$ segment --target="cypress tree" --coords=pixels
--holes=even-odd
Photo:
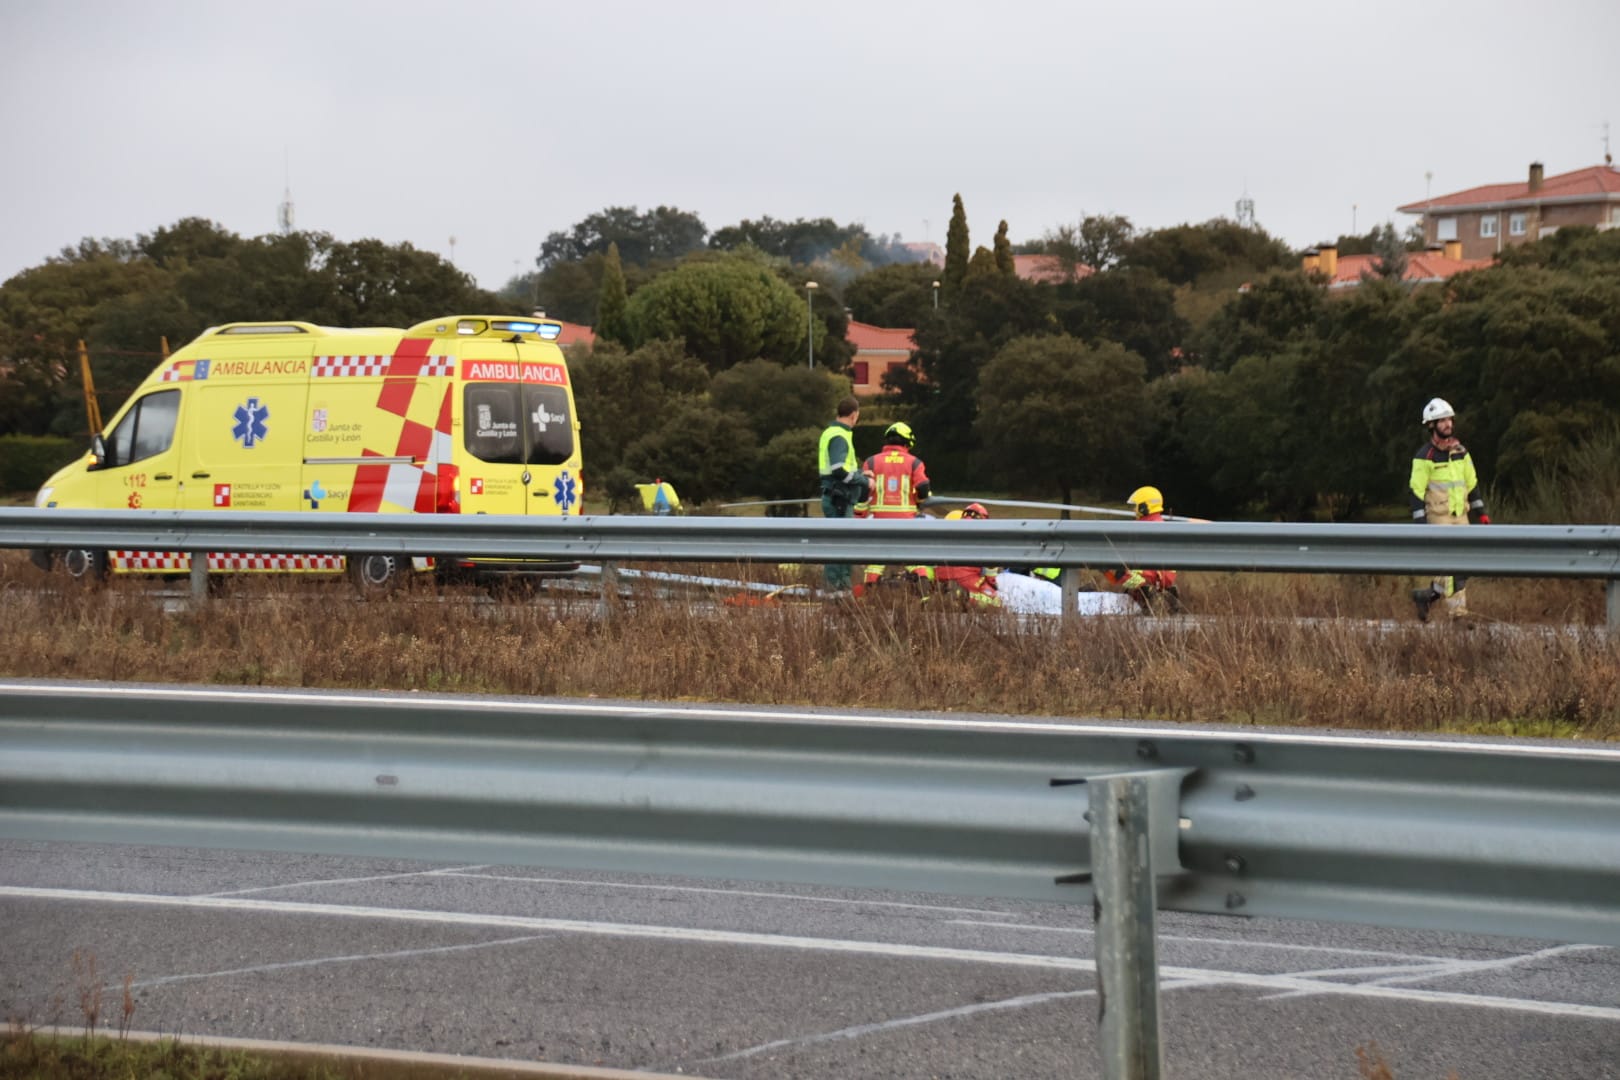
[[[1009,276],[1016,276],[1016,269],[1012,247],[1008,233],[1008,223],[1002,219],[994,238],[994,256],[997,269],[1002,273]]]
[[[969,250],[969,231],[962,199],[959,193],[953,197],[953,213],[948,227],[943,282],[947,297],[958,292],[967,272],[970,255]]]
[[[627,346],[631,346],[627,310],[627,290],[617,243],[610,243],[606,254],[601,286],[599,294],[595,332],[598,338],[620,342]]]

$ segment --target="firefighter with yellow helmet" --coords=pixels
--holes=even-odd
[[[1104,577],[1107,582],[1125,592],[1145,611],[1152,611],[1161,602],[1172,611],[1180,610],[1180,599],[1174,570],[1147,570],[1128,567],[1120,567],[1104,571]],[[1165,502],[1162,492],[1156,487],[1143,485],[1128,495],[1127,505],[1131,506],[1138,521],[1159,522],[1164,520]]]
[[[915,436],[909,424],[901,421],[890,424],[884,433],[884,446],[878,453],[867,458],[861,467],[864,474],[871,478],[872,490],[866,516],[875,519],[911,519],[921,516],[920,504],[929,497],[930,482],[924,462],[913,451]],[[885,568],[881,563],[866,566],[864,584],[868,587],[876,584],[883,576]]]

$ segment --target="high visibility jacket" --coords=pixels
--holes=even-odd
[[[1172,570],[1142,570],[1126,567],[1104,570],[1104,578],[1109,584],[1129,592],[1145,587],[1156,590],[1165,590],[1175,585],[1176,572]],[[1143,516],[1137,520],[1151,522],[1159,522],[1163,520],[1163,513],[1154,513]]]
[[[914,518],[918,512],[918,499],[927,495],[929,482],[924,463],[903,446],[891,445],[866,460],[864,470],[873,476],[875,489],[871,499],[871,516],[875,518]]]
[[[1477,516],[1485,511],[1483,499],[1479,494],[1477,473],[1467,450],[1460,444],[1448,449],[1437,448],[1432,439],[1418,449],[1413,459],[1409,485],[1410,504],[1414,522],[1461,523],[1470,515]]]
[[[858,464],[853,445],[853,430],[844,423],[836,421],[821,432],[818,447],[818,471],[824,490],[838,478],[834,474],[841,469],[846,476],[856,472]]]
[[[926,577],[943,589],[960,589],[975,607],[994,607],[1002,605],[997,588],[997,571],[992,568],[945,566],[927,568]]]

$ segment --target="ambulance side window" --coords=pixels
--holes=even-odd
[[[561,387],[529,384],[524,386],[525,414],[529,428],[530,451],[528,460],[530,464],[545,465],[562,465],[569,459],[573,450],[573,429],[566,392]]]
[[[464,391],[464,440],[466,448],[474,457],[485,462],[520,464],[523,460],[521,394],[519,385],[499,383],[476,383],[466,385]]]
[[[107,466],[122,466],[149,458],[168,450],[173,445],[181,393],[177,390],[164,390],[152,393],[138,400],[107,438],[108,455]]]

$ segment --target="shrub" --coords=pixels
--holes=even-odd
[[[58,436],[0,435],[0,492],[9,493],[37,490],[53,472],[74,460],[82,451],[82,440]]]

